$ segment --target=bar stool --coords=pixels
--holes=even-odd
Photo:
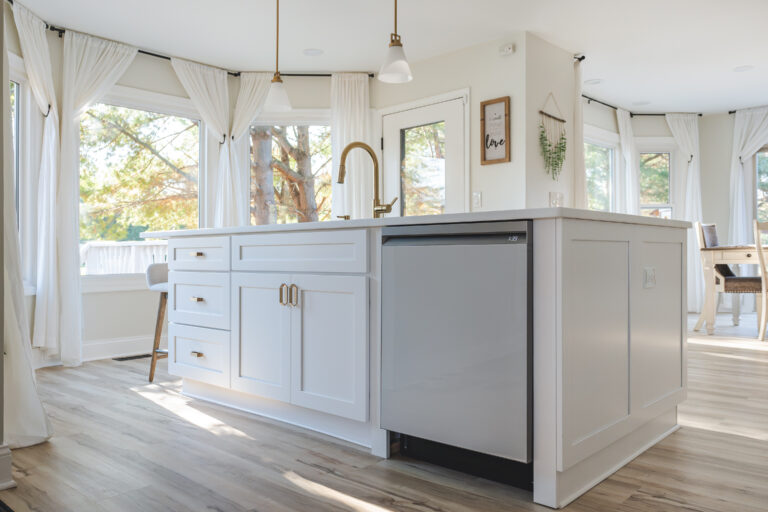
[[[152,291],[160,292],[160,296],[154,338],[149,376],[149,382],[153,382],[157,359],[168,358],[168,351],[159,348],[162,333],[163,329],[167,304],[168,292],[168,267],[167,263],[155,263],[149,265],[146,272],[146,277],[148,288]]]

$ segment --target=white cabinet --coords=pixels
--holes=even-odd
[[[367,278],[363,276],[295,275],[292,279],[294,293],[299,293],[291,298],[296,305],[292,307],[291,318],[291,400],[293,404],[361,421],[367,421],[368,371],[368,301]]]
[[[229,386],[229,371],[230,333],[226,331],[171,323],[169,327],[168,345],[169,353],[169,373],[179,376],[193,379],[219,386]]]
[[[291,278],[289,274],[267,273],[232,273],[231,287],[232,291],[232,330],[231,387],[236,390],[286,402],[290,400],[290,378],[291,362],[290,323],[291,309],[287,304],[287,289]],[[281,298],[281,285],[284,293]]]
[[[353,276],[269,273],[246,273],[232,272],[232,350],[231,387],[237,390],[360,421],[366,421],[368,413],[368,292],[366,276]]]

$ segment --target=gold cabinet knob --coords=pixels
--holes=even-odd
[[[190,354],[193,357],[199,358],[204,357],[204,353],[197,351],[191,351]]]
[[[193,257],[202,257],[206,254],[202,251],[194,251],[189,254]]]
[[[193,296],[191,297],[190,298],[191,302],[195,302],[197,303],[204,302],[205,299],[203,297],[199,297]]]

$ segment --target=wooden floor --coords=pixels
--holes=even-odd
[[[163,360],[154,385],[146,383],[147,359],[127,362],[104,361],[85,364],[79,368],[53,368],[38,371],[40,389],[56,430],[51,442],[12,453],[18,489],[0,492],[0,498],[17,512],[118,511],[332,511],[517,511],[550,510],[533,504],[530,493],[406,459],[381,460],[344,443],[297,428],[181,396],[179,379],[169,377]],[[627,465],[567,508],[569,512],[622,511],[668,511],[737,512],[768,511],[768,345],[744,339],[700,336],[689,339],[689,399],[680,410],[680,430]],[[741,328],[720,331],[727,336],[753,335],[748,319]]]

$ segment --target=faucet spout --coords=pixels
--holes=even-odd
[[[373,187],[374,196],[373,213],[374,218],[379,218],[385,213],[392,212],[392,207],[397,200],[397,197],[390,204],[385,204],[381,203],[379,192],[379,163],[374,151],[368,144],[358,141],[348,144],[343,150],[340,159],[339,169],[337,183],[343,184],[346,176],[346,160],[349,153],[352,149],[359,148],[365,150],[371,158],[373,165],[374,180]]]

